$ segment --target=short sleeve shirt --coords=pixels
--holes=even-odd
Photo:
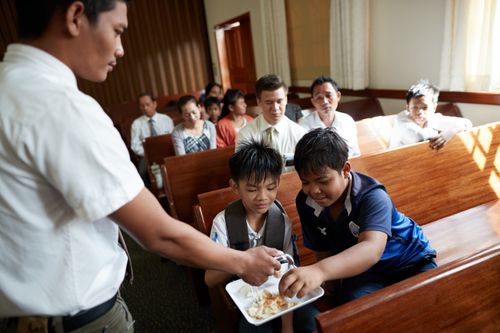
[[[435,256],[435,250],[431,248],[421,229],[414,221],[397,211],[384,187],[374,179],[362,174],[351,172],[350,184],[343,210],[337,220],[333,219],[328,210],[320,206],[311,198],[307,196],[302,191],[297,195],[296,203],[301,222],[305,246],[316,252],[330,251],[337,254],[357,244],[360,233],[366,231],[378,231],[386,233],[388,237],[386,247],[379,262],[369,270],[378,271],[404,266],[415,263],[428,255]]]

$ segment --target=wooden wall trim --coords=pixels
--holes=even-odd
[[[472,92],[459,92],[443,91],[440,92],[439,101],[442,102],[467,103],[474,104],[479,104],[500,105],[500,93]],[[343,96],[354,96],[378,98],[401,99],[405,99],[407,90],[376,89],[355,90],[345,89],[340,89]],[[290,92],[301,93],[310,93],[310,87],[303,87],[293,86],[289,88]]]

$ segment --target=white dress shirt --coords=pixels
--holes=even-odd
[[[340,136],[345,140],[349,148],[349,156],[352,157],[360,154],[360,150],[358,144],[356,123],[351,116],[345,113],[337,111],[335,111],[335,116],[331,128],[335,129]],[[326,128],[326,125],[322,122],[320,117],[317,111],[313,111],[305,117],[299,119],[299,124],[305,128],[309,131],[316,128]]]
[[[146,138],[151,136],[151,130],[149,120],[151,119],[155,130],[156,130],[156,135],[171,134],[174,128],[174,124],[172,119],[167,115],[156,112],[151,118],[147,117],[148,116],[144,115],[134,120],[131,127],[131,148],[134,153],[139,156],[144,156],[144,150],[143,145]]]
[[[446,116],[440,113],[435,113],[429,116],[426,125],[422,128],[411,119],[409,111],[403,109],[397,116],[393,128],[390,140],[390,147],[397,147],[405,145],[417,143],[423,141],[428,140],[438,135],[439,131],[450,131],[454,132],[466,130],[472,127],[471,121],[465,118],[458,117]]]
[[[20,44],[12,44],[8,48],[0,68],[0,303],[0,317],[31,315],[68,315],[101,304],[117,293],[123,280],[127,262],[127,256],[118,244],[118,227],[107,216],[133,199],[144,186],[129,156],[128,151],[113,123],[94,99],[78,90],[76,78],[70,69],[56,58],[37,48]]]
[[[266,141],[267,136],[266,131],[270,126],[274,127],[273,136],[274,148],[278,150],[281,155],[292,156],[295,152],[295,148],[298,142],[306,132],[305,129],[285,116],[275,125],[270,125],[264,118],[263,114],[261,114],[239,131],[236,143],[236,151],[243,142],[251,140],[262,140]]]

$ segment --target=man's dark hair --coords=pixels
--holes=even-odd
[[[156,97],[154,96],[152,92],[143,92],[138,95],[137,100],[138,100],[142,97],[148,96],[150,97],[152,101],[156,101]]]
[[[204,105],[207,110],[210,106],[211,106],[215,104],[216,105],[220,108],[221,104],[221,101],[217,98],[213,96],[212,96],[205,98]]]
[[[183,96],[178,100],[177,105],[178,110],[182,115],[182,108],[187,104],[190,102],[192,102],[196,105],[200,105],[199,104],[195,97],[191,95],[186,95],[184,96]]]
[[[222,119],[230,113],[229,106],[234,106],[238,99],[243,97],[244,99],[245,95],[242,90],[236,89],[228,89],[225,95],[224,96],[223,103],[223,107],[222,109],[220,118]]]
[[[262,141],[246,141],[239,146],[237,152],[230,157],[229,163],[231,178],[236,182],[244,179],[248,180],[252,180],[258,183],[263,182],[267,177],[271,177],[275,180],[278,180],[282,172],[283,163],[281,155],[274,149],[270,147]]]
[[[294,162],[295,168],[299,175],[318,174],[323,172],[326,167],[340,172],[348,159],[348,154],[349,150],[346,142],[334,129],[326,128],[318,128],[309,132],[302,137],[297,144],[294,157]]]
[[[319,86],[325,83],[330,83],[337,93],[339,90],[338,83],[337,85],[336,81],[329,77],[323,76],[321,76],[317,78],[312,82],[310,89],[311,96],[313,95],[314,89],[317,86]]]
[[[416,98],[424,96],[430,96],[434,104],[437,104],[439,95],[439,90],[435,85],[430,84],[428,80],[419,80],[418,82],[410,87],[406,95],[407,104],[409,104],[412,98]]]
[[[48,27],[50,21],[55,13],[60,10],[65,12],[68,8],[76,0],[16,0],[17,28],[18,38],[23,39],[35,39],[41,37]],[[109,11],[115,8],[116,3],[119,1],[126,3],[130,0],[79,0],[85,6],[85,14],[91,24],[96,24],[100,13]]]
[[[256,97],[260,98],[262,92],[265,91],[273,91],[277,90],[282,87],[284,88],[285,94],[288,92],[288,88],[284,81],[277,75],[273,74],[270,74],[263,76],[256,81],[255,89]]]

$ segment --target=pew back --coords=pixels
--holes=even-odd
[[[168,157],[164,159],[165,173],[164,189],[168,199],[170,211],[175,218],[188,223],[192,225],[194,222],[192,206],[196,201],[197,194],[228,186],[230,175],[228,162],[234,151],[234,145],[222,148],[179,156]]]
[[[367,99],[362,99],[339,103],[337,109],[338,111],[343,112],[348,114],[356,121],[361,120],[367,118],[375,117],[384,115],[382,108],[378,99],[374,98],[365,98]]]
[[[389,115],[387,116],[379,116],[356,121],[358,143],[361,155],[369,154],[386,150],[389,146],[391,133],[395,119],[398,115]]]
[[[353,170],[367,174],[375,178],[385,185],[398,209],[421,225],[499,198],[500,194],[500,123],[492,123],[456,135],[443,149],[436,151],[429,148],[427,143],[422,143],[390,150],[380,154],[375,154],[356,157],[349,160]]]
[[[166,157],[173,156],[175,155],[171,134],[165,134],[146,138],[144,145],[144,155],[148,171],[149,178],[153,189],[158,190],[157,197],[160,193],[164,196],[163,188],[158,188],[155,177],[151,171],[150,166],[155,163],[161,165]]]
[[[316,317],[319,332],[424,332],[428,333],[437,332],[497,332],[500,325],[500,282],[500,244],[465,258],[410,278],[372,294],[320,314]],[[381,293],[390,294],[390,297],[379,297]]]

